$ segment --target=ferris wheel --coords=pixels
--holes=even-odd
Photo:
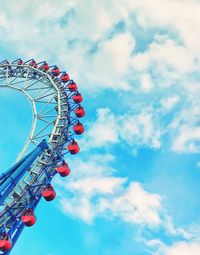
[[[56,65],[50,67],[46,61],[37,63],[33,58],[25,62],[20,59],[11,62],[5,60],[0,63],[0,88],[6,88],[15,90],[23,94],[29,100],[32,110],[32,124],[30,132],[22,150],[19,155],[15,164],[0,176],[0,254],[9,254],[25,226],[30,227],[34,225],[36,221],[36,217],[34,211],[42,197],[47,201],[51,201],[56,197],[56,193],[51,183],[52,179],[57,173],[62,177],[70,175],[70,169],[64,158],[67,153],[74,155],[78,153],[80,149],[78,143],[74,138],[74,135],[81,135],[84,131],[84,127],[80,120],[85,114],[84,108],[81,104],[83,100],[81,93],[78,91],[77,84],[72,80],[66,72],[60,71]]]

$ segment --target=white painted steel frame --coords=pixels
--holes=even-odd
[[[66,91],[66,84],[64,85],[58,78],[51,76],[51,71],[45,72],[28,65],[6,64],[0,64],[0,88],[3,87],[16,90],[24,94],[31,104],[33,114],[32,125],[28,138],[18,158],[18,160],[23,156],[28,149],[30,144],[38,145],[40,141],[36,139],[46,138],[51,152],[46,151],[41,155],[24,177],[16,186],[5,201],[0,210],[0,226],[6,222],[6,227],[10,228],[11,220],[6,208],[13,208],[14,212],[16,207],[18,208],[15,213],[16,218],[25,210],[25,206],[29,198],[28,189],[32,185],[43,185],[47,177],[43,170],[43,167],[47,167],[48,174],[51,178],[55,173],[55,158],[64,147],[65,143],[69,142],[71,134],[69,130],[69,124],[71,125],[77,121],[75,117],[69,115],[69,108],[71,103],[73,111],[77,106],[72,101],[70,102],[73,93]],[[41,196],[41,187],[39,186],[35,190],[36,197]],[[38,122],[46,124],[37,131],[36,130]],[[47,132],[42,134],[51,124],[52,126],[51,133]],[[38,103],[44,104],[38,113],[37,107]],[[56,110],[56,115],[51,115],[53,109]],[[34,72],[34,76],[30,79],[29,75]],[[17,72],[12,75],[8,74],[11,71]],[[40,87],[34,87],[34,85],[40,83]],[[45,98],[49,99],[46,101],[40,101]],[[51,104],[52,108],[48,109]],[[28,84],[30,80],[32,84]],[[37,93],[36,98],[34,93]],[[44,93],[40,94],[42,90]],[[65,129],[64,135],[62,134]]]

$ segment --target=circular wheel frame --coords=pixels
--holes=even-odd
[[[0,63],[0,88],[8,88],[21,92],[29,100],[32,110],[32,126],[28,137],[23,148],[18,157],[17,162],[28,152],[39,144],[41,140],[46,139],[49,148],[44,150],[27,172],[0,206],[0,229],[4,228],[6,232],[10,231],[11,236],[16,229],[16,225],[20,220],[22,215],[30,204],[35,208],[40,200],[43,187],[50,182],[56,173],[55,169],[64,159],[65,154],[70,152],[65,148],[74,141],[73,136],[74,135],[73,126],[80,122],[74,112],[81,107],[79,101],[75,102],[73,98],[78,93],[76,89],[69,89],[70,85],[77,85],[70,79],[62,79],[62,75],[68,76],[66,72],[62,72],[55,66],[49,66],[45,61],[37,63],[32,59],[24,62],[20,59],[18,59],[10,64],[6,59]]]

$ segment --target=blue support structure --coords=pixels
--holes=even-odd
[[[47,146],[46,140],[43,140],[35,149],[22,159],[15,164],[3,174],[0,177],[0,205],[1,205],[13,189],[18,183],[24,175],[30,168],[35,161],[41,154],[45,149],[48,149],[48,144]],[[19,220],[15,220],[15,218],[12,219],[14,223],[10,229],[9,228],[8,235],[13,238],[12,239],[12,248],[8,251],[3,253],[3,254],[8,255],[10,254],[24,227],[24,223]],[[33,210],[37,205],[41,197],[40,197],[34,201],[33,206]],[[1,230],[2,232],[6,231],[6,228],[5,231],[3,226]]]
[[[20,236],[25,226],[23,222],[19,221],[16,221],[14,226],[10,229],[8,233],[10,237],[11,235],[12,237],[12,248],[8,251],[4,253],[2,254],[4,255],[9,255],[12,251],[13,248]],[[33,207],[33,209],[35,209],[40,201],[41,197],[41,196],[34,202]]]
[[[43,150],[48,148],[48,146],[45,140],[43,140],[29,155],[25,157],[25,159],[20,162],[20,164],[17,163],[13,168],[11,173],[8,176],[5,181],[1,184],[0,189],[0,205],[2,204],[5,199],[27,171]]]
[[[6,171],[2,174],[0,176],[0,185],[1,187],[2,183],[4,183],[9,176],[11,176],[12,173],[16,171],[15,170],[26,160],[26,158],[30,156],[32,152],[30,153],[16,163]]]

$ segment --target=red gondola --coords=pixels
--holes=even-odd
[[[36,222],[36,218],[33,210],[31,209],[27,209],[23,215],[21,217],[22,221],[25,225],[29,227],[34,225]]]
[[[23,65],[23,63],[22,59],[19,59],[17,63],[19,65]]]
[[[73,154],[77,154],[80,150],[78,143],[74,140],[67,146],[68,151],[69,149],[70,154],[75,155]]]
[[[70,173],[70,169],[67,163],[65,162],[64,161],[61,165],[56,168],[56,171],[61,175],[59,176],[65,177],[69,175]]]
[[[61,79],[61,81],[65,83],[69,81],[70,79],[69,75],[65,73],[65,74],[62,75],[60,79]]]
[[[84,116],[85,114],[84,108],[81,106],[78,107],[78,108],[74,110],[74,111],[76,115],[76,116],[80,118]]]
[[[31,63],[30,61],[29,66],[36,68],[37,68],[37,64],[35,60],[31,60]]]
[[[45,71],[48,71],[49,70],[49,66],[47,62],[46,61],[38,68]]]
[[[77,89],[78,88],[76,83],[74,82],[72,82],[67,86],[70,91],[76,91]]]
[[[55,66],[51,72],[54,76],[59,76],[60,75],[60,71],[58,67],[56,65],[56,68]]]
[[[77,92],[76,92],[75,96],[74,94],[72,98],[75,103],[81,103],[83,100],[81,93]]]
[[[82,123],[80,122],[79,122],[73,126],[73,128],[74,132],[78,135],[82,134],[84,131],[84,127]]]
[[[56,193],[54,189],[51,185],[48,185],[44,187],[42,191],[42,195],[46,201],[51,201],[55,199],[56,195]]]
[[[12,247],[12,242],[8,234],[6,233],[4,233],[2,237],[0,239],[0,251],[5,252],[9,251]]]

